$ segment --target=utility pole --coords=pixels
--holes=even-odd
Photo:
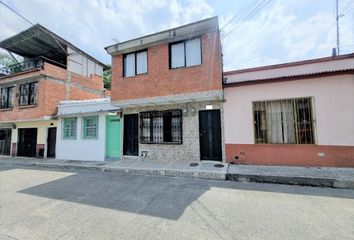
[[[338,1],[340,0],[336,0],[336,27],[337,43],[337,55],[340,55],[340,49],[339,44],[340,46],[339,33],[339,6],[337,5],[339,5]]]

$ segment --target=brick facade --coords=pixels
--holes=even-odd
[[[38,69],[34,71],[23,73],[0,79],[0,86],[14,86],[13,97],[13,108],[11,109],[0,110],[0,121],[4,122],[8,121],[25,120],[40,119],[46,116],[52,116],[56,114],[59,101],[68,100],[79,100],[101,98],[103,95],[103,82],[101,77],[94,75],[89,78],[70,72],[62,68],[46,63],[45,63],[43,69]],[[19,86],[24,83],[29,82],[34,82],[38,81],[37,97],[37,101],[36,105],[30,106],[19,106]]]
[[[123,55],[112,56],[112,99],[113,101],[171,95],[178,94],[207,91],[218,90],[222,90],[222,78],[220,37],[218,32],[206,33],[201,35],[202,57],[202,64],[196,66],[174,69],[169,69],[169,43],[164,43],[152,46],[147,49],[148,55],[148,73],[131,77],[123,77]]]

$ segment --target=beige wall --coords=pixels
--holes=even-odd
[[[37,133],[37,144],[46,144],[47,133],[47,129],[50,127],[56,127],[57,125],[57,121],[53,120],[51,121],[42,121],[22,122],[15,122],[16,127],[17,128],[12,130],[12,143],[17,143],[18,137],[18,129],[21,128],[38,128]],[[49,124],[53,123],[53,125],[52,126]]]
[[[341,75],[301,80],[278,82],[263,84],[254,84],[235,87],[225,88],[225,97],[227,101],[224,105],[224,110],[225,140],[226,144],[254,144],[254,137],[252,103],[254,101],[282,99],[282,98],[313,97],[316,122],[316,144],[321,145],[331,145],[354,146],[354,74]],[[232,79],[232,76],[227,77]]]

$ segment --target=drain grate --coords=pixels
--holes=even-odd
[[[222,164],[215,164],[214,167],[219,168],[223,168],[225,166]]]
[[[192,163],[188,166],[195,167],[199,165],[199,163]]]

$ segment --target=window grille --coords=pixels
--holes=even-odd
[[[35,105],[37,102],[37,87],[38,83],[36,82],[33,83],[25,84],[20,85],[20,93],[19,104],[20,106]]]
[[[314,144],[315,141],[314,136],[314,120],[312,110],[312,103],[311,98],[298,98],[296,99],[288,99],[269,101],[254,102],[253,105],[254,125],[255,135],[255,143],[272,143],[295,144]]]
[[[84,117],[83,120],[83,137],[84,139],[88,139],[97,138],[98,136],[98,117],[96,116],[92,116],[88,117]]]
[[[182,144],[182,110],[168,110],[166,111],[162,111],[144,112],[140,113],[140,143],[152,143],[156,144],[169,143]]]
[[[2,87],[1,89],[0,104],[0,108],[3,109],[12,108],[13,106],[12,97],[13,99],[13,87]]]
[[[77,125],[77,119],[75,118],[64,118],[63,121],[63,139],[76,139]]]

